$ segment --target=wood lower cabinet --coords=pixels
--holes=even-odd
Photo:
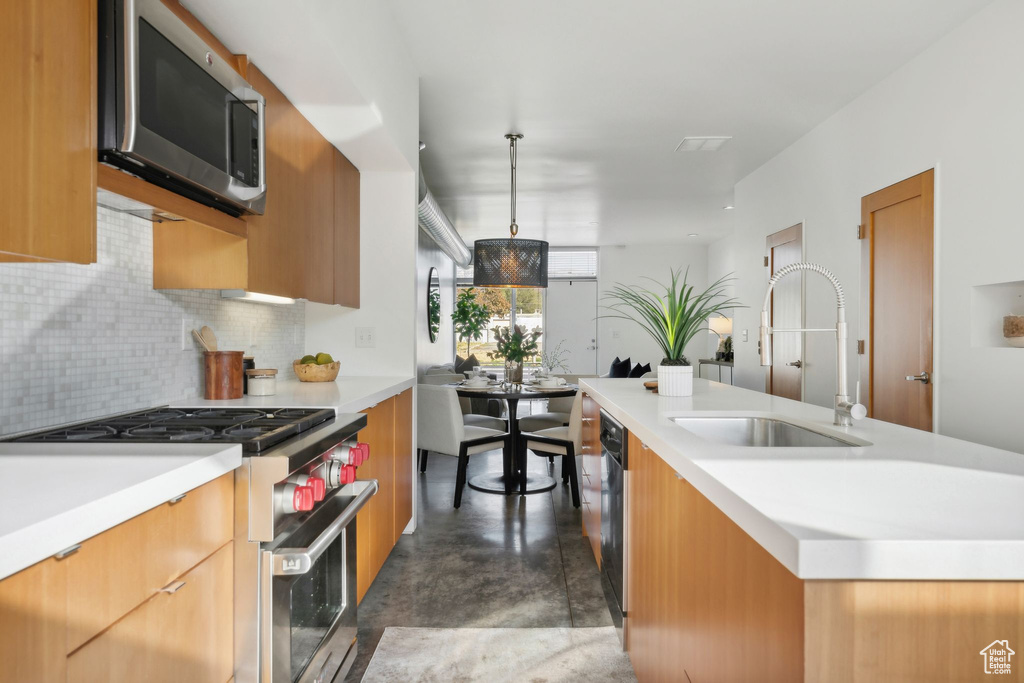
[[[54,683],[66,681],[67,586],[65,562],[49,558],[0,581],[0,683]]]
[[[0,148],[5,156],[0,167],[0,185],[4,192],[0,208],[0,261],[29,261],[46,260],[89,263],[96,261],[97,59],[98,51],[97,6],[95,0],[48,0],[44,2],[5,2],[0,29],[0,82],[4,93],[0,100]]]
[[[593,398],[584,393],[583,402],[583,419],[582,452],[580,458],[580,467],[581,477],[580,486],[583,526],[583,534],[589,538],[597,563],[601,564],[601,455],[600,432],[600,408]]]
[[[803,680],[803,582],[787,570],[631,433],[629,438],[627,596],[627,648],[639,681],[746,682],[750,681],[788,683]]]
[[[112,682],[173,682],[220,683],[228,680],[233,674],[232,541],[197,566],[181,576],[73,654],[68,658],[67,683],[89,683],[100,680]]]
[[[78,551],[60,560],[49,558],[0,582],[0,683],[87,681],[226,681],[233,674],[233,472],[188,492],[174,503],[167,502],[83,542]]]
[[[360,602],[390,553],[411,517],[412,509],[412,389],[382,401],[364,412],[367,416],[367,426],[358,437],[370,445],[370,459],[358,468],[359,479],[377,479],[379,486],[378,492],[366,505],[357,517],[357,597]]]

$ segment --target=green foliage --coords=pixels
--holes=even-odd
[[[542,294],[540,289],[521,288],[516,290],[516,313],[529,314],[539,312],[542,308]]]
[[[537,353],[538,349],[537,341],[542,333],[535,329],[527,334],[521,326],[517,325],[511,331],[506,327],[496,327],[491,330],[495,333],[496,351],[487,354],[493,359],[503,358],[508,361],[521,362]]]
[[[511,290],[506,288],[492,288],[488,287],[476,292],[476,298],[477,302],[485,306],[490,314],[492,318],[506,318],[509,314],[511,310]]]
[[[733,352],[733,339],[731,335],[726,337],[723,341],[723,352],[727,354]]]
[[[625,286],[617,283],[611,290],[604,292],[602,299],[613,302],[603,307],[613,312],[602,317],[627,319],[639,324],[658,344],[664,354],[662,365],[690,365],[684,354],[684,348],[703,327],[709,317],[725,310],[743,307],[737,299],[725,297],[725,286],[734,278],[728,277],[720,278],[701,293],[695,292],[693,286],[687,284],[688,269],[683,275],[681,284],[679,280],[679,271],[670,270],[672,283],[668,286],[646,277],[664,290],[664,295],[636,285]]]
[[[565,373],[570,373],[569,367],[566,364],[570,351],[562,348],[566,340],[561,340],[552,349],[543,351],[541,355],[542,359],[542,365],[552,370],[560,370]]]
[[[440,329],[441,311],[441,298],[439,289],[431,288],[428,294],[428,322],[431,342],[436,340]]]
[[[483,332],[486,328],[490,318],[489,312],[485,306],[477,302],[474,288],[470,287],[459,292],[452,318],[455,332],[459,340],[467,342],[467,357],[469,353],[470,341],[480,339]]]

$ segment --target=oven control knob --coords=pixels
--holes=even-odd
[[[343,465],[340,472],[339,479],[342,485],[350,484],[356,481],[356,466],[352,465]]]
[[[301,486],[293,483],[285,484],[281,501],[282,508],[285,513],[303,512],[312,510],[314,506],[314,501],[313,488],[306,486]]]
[[[370,451],[369,444],[365,442],[358,442],[357,446],[362,452],[362,461],[364,462],[369,459],[370,455]]]
[[[312,490],[314,501],[318,502],[324,499],[326,492],[326,483],[324,479],[320,477],[308,477],[306,485]]]
[[[324,473],[327,487],[331,489],[352,483],[356,480],[356,468],[354,465],[344,464],[339,461],[335,461],[326,463]]]
[[[358,466],[367,459],[367,451],[363,446],[367,445],[364,443],[341,443],[331,454],[331,459],[347,465],[353,465]]]

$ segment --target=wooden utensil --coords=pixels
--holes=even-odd
[[[194,329],[192,331],[193,335],[198,342],[204,349],[206,351],[211,351],[206,341],[198,330]]]
[[[653,393],[658,393],[658,380],[653,380],[651,381],[647,381],[643,383],[644,387],[648,390],[655,392]]]
[[[218,349],[218,345],[216,336],[211,328],[207,326],[203,326],[200,331],[206,343],[207,349],[212,352],[216,352]]]

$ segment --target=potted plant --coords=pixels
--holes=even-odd
[[[467,345],[466,358],[470,355],[470,342],[480,338],[490,319],[490,314],[487,307],[477,301],[475,290],[471,287],[461,291],[458,296],[452,318],[455,332],[459,341],[466,341]]]
[[[671,283],[667,285],[652,280],[664,293],[638,286],[618,284],[604,294],[603,299],[612,302],[603,307],[613,312],[601,317],[622,318],[637,323],[654,338],[664,355],[658,369],[658,393],[667,396],[688,396],[692,394],[692,367],[684,354],[685,347],[706,324],[709,317],[726,310],[741,307],[736,299],[725,296],[725,288],[731,277],[721,278],[701,292],[695,292],[694,287],[687,283],[688,270],[680,277],[679,271],[671,270]]]
[[[495,327],[493,331],[495,335],[496,350],[488,354],[492,359],[503,358],[505,362],[505,382],[513,384],[521,384],[523,380],[523,364],[525,359],[536,354],[539,346],[537,342],[542,333],[538,330],[533,330],[527,334],[521,326],[517,325],[510,329],[506,327]]]

